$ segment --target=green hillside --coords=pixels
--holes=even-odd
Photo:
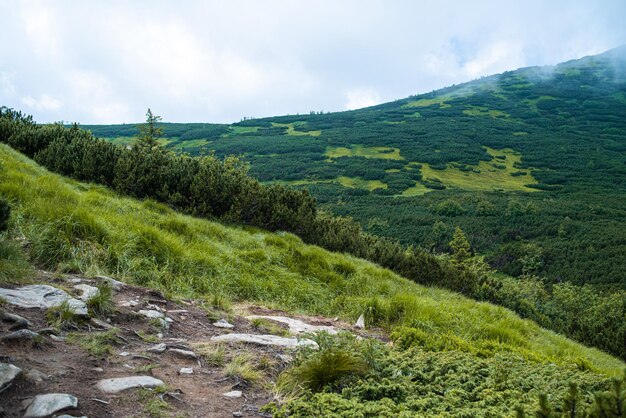
[[[372,416],[513,415],[515,406],[523,406],[529,411],[537,408],[538,394],[546,391],[556,406],[567,394],[569,381],[576,382],[581,389],[581,402],[590,404],[592,392],[608,388],[607,377],[620,375],[625,365],[621,361],[545,330],[503,308],[471,300],[444,290],[424,287],[366,261],[307,245],[294,235],[244,227],[229,226],[183,215],[151,200],[141,201],[120,197],[106,187],[74,181],[49,172],[4,144],[0,147],[0,194],[10,201],[12,209],[8,235],[0,237],[3,260],[0,271],[3,284],[28,281],[25,260],[46,268],[89,275],[109,273],[130,282],[163,290],[172,297],[224,298],[239,301],[250,301],[290,311],[341,317],[352,322],[365,311],[368,324],[391,332],[393,347],[380,344],[364,347],[355,341],[353,349],[367,352],[371,367],[341,386],[301,392],[286,399],[277,407],[293,416],[359,416]]]
[[[465,230],[475,251],[486,256],[490,265],[502,272],[516,276],[524,274],[524,260],[536,256],[539,261],[532,273],[549,282],[591,283],[607,288],[625,288],[626,214],[623,203],[626,197],[626,46],[595,56],[571,61],[552,67],[532,67],[508,72],[425,94],[355,111],[252,119],[229,125],[203,124],[163,124],[166,135],[162,143],[171,150],[197,155],[215,151],[219,155],[243,155],[251,164],[251,173],[263,181],[308,188],[323,205],[335,213],[355,217],[368,231],[437,252],[446,252],[455,225]],[[131,143],[136,130],[133,124],[104,126],[85,126],[95,134],[124,144]]]

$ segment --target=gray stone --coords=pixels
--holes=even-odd
[[[138,310],[138,314],[150,319],[153,319],[159,322],[162,327],[169,330],[170,323],[174,321],[165,315],[165,314],[159,311],[155,310]]]
[[[0,393],[9,386],[10,386],[14,379],[21,374],[22,370],[14,365],[5,363],[0,363]]]
[[[226,334],[212,337],[211,340],[218,342],[240,342],[257,344],[267,346],[274,346],[290,348],[294,348],[302,346],[309,346],[316,349],[318,348],[317,343],[309,339],[286,338],[273,335],[240,334],[239,334],[234,333],[232,334]]]
[[[114,327],[113,326],[105,321],[95,318],[91,318],[90,322],[95,326],[96,326],[103,329],[111,329]]]
[[[87,418],[87,416],[83,416],[77,417],[65,414],[61,415],[57,415],[56,418]]]
[[[223,319],[221,319],[212,324],[214,325],[213,326],[220,328],[230,329],[234,328],[234,325]]]
[[[31,285],[15,289],[8,289],[0,288],[0,297],[9,303],[24,308],[31,308],[48,309],[60,305],[66,300],[74,314],[85,316],[88,314],[86,306],[84,302],[71,297],[64,291],[48,285]]]
[[[227,392],[222,394],[222,396],[229,398],[238,398],[242,397],[242,392],[237,390],[235,390],[233,391]]]
[[[160,344],[156,344],[146,349],[147,352],[160,354],[166,351],[167,347],[165,343],[158,343]]]
[[[330,334],[337,334],[335,327],[329,326],[321,326],[308,324],[300,320],[282,316],[273,316],[251,315],[246,318],[250,320],[255,319],[265,319],[281,323],[288,325],[290,331],[296,334],[317,332],[324,331]]]
[[[137,388],[154,388],[164,385],[163,381],[150,376],[128,376],[130,377],[113,378],[100,380],[97,384],[96,387],[103,392],[108,393],[117,393],[128,389]]]
[[[90,299],[96,296],[100,293],[99,289],[96,287],[85,284],[79,284],[72,287],[77,290],[81,291],[81,295],[77,297],[82,301],[86,302]]]
[[[193,359],[197,359],[198,358],[196,354],[192,351],[174,348],[170,349],[169,348],[169,352],[179,355],[179,356]]]
[[[99,275],[101,276],[95,276],[95,279],[105,282],[114,290],[117,291],[121,290],[125,285],[124,283],[107,276],[103,276]]]
[[[48,417],[56,412],[69,408],[76,408],[78,405],[78,400],[75,396],[59,393],[51,393],[49,394],[43,394],[35,396],[35,397],[28,407],[24,416],[26,418]]]
[[[7,322],[13,323],[10,329],[13,330],[17,329],[24,328],[32,327],[33,325],[29,320],[18,315],[6,312],[2,312],[2,321]]]
[[[11,341],[28,340],[32,340],[36,338],[40,337],[40,334],[27,329],[22,329],[17,331],[12,332],[0,338],[0,341]]]
[[[48,379],[49,376],[44,373],[40,371],[35,369],[30,369],[25,375],[26,378],[31,381],[38,384],[43,382],[43,381]]]
[[[189,367],[189,368],[184,367],[179,370],[179,374],[193,374],[193,368]]]
[[[365,319],[364,314],[361,314],[358,319],[354,326],[357,328],[362,329],[366,328],[365,327]]]
[[[236,418],[243,417],[243,413],[239,411],[235,411],[231,414]]]

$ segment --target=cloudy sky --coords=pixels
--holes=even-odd
[[[262,116],[353,109],[391,100],[523,66],[552,64],[604,51],[626,43],[626,0],[477,1],[355,0],[162,1],[0,0],[0,104],[23,110],[42,122],[118,123],[142,121],[147,106],[168,121],[236,122],[245,116]]]

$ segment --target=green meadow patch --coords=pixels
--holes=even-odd
[[[330,159],[345,157],[358,157],[378,159],[399,160],[405,160],[400,154],[400,149],[391,147],[385,147],[381,146],[377,147],[366,147],[358,145],[348,147],[328,147],[325,154]]]

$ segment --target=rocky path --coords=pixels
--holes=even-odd
[[[167,300],[158,292],[125,284],[103,277],[89,279],[72,276],[57,277],[42,271],[37,285],[0,289],[0,416],[17,417],[73,416],[100,417],[177,416],[200,417],[225,417],[268,416],[260,407],[272,400],[271,383],[286,366],[295,347],[316,344],[300,334],[321,331],[333,333],[352,326],[323,318],[298,318],[260,307],[248,305],[225,311],[206,302],[182,300],[177,303]],[[112,301],[115,307],[109,314],[97,317],[88,313],[89,300],[99,293],[97,286],[105,282],[113,289]],[[51,327],[45,312],[65,302],[64,307],[72,311],[71,322]],[[246,375],[246,367],[254,371],[256,378]]]

